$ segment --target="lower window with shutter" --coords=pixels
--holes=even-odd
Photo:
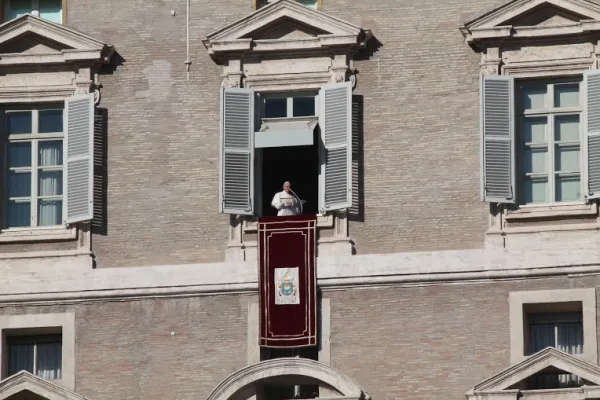
[[[60,380],[62,377],[62,334],[49,334],[47,335],[6,336],[6,340],[8,375],[13,375],[23,370],[47,380]]]

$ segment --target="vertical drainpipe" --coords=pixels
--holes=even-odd
[[[185,62],[186,68],[186,81],[189,81],[190,71],[190,67],[191,63],[190,58],[190,1],[192,0],[186,0],[186,9],[187,7],[186,16],[186,58]]]

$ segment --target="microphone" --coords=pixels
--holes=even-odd
[[[289,187],[289,191],[295,196],[298,201],[300,205],[300,214],[303,214],[303,206],[302,201],[296,193],[290,188]]]

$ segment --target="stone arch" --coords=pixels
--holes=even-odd
[[[329,365],[308,359],[296,358],[281,358],[265,361],[245,367],[230,375],[226,378],[212,391],[207,400],[229,400],[238,393],[244,390],[253,384],[266,379],[285,376],[301,376],[315,379],[333,388],[339,392],[345,397],[360,400],[370,400],[370,396],[360,388],[360,386],[351,378]]]

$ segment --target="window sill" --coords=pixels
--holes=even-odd
[[[334,221],[333,214],[329,214],[325,215],[317,215],[317,228],[330,228],[334,226]],[[253,219],[248,221],[248,220],[244,221],[243,229],[245,233],[250,233],[258,231],[258,219],[254,216]]]
[[[597,215],[598,208],[596,203],[590,204],[560,205],[553,206],[524,207],[517,210],[507,211],[504,216],[505,220],[508,222],[523,222],[528,220],[539,219],[558,218],[578,216],[584,217]]]
[[[55,227],[23,228],[8,229],[0,231],[0,243],[13,242],[47,241],[60,241],[76,239],[77,235],[76,228],[69,228],[62,226],[57,226]]]

